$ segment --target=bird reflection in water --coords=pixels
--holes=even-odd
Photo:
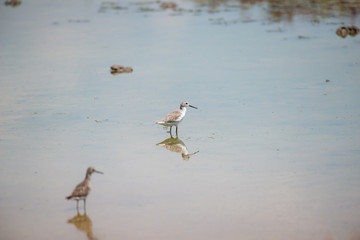
[[[82,232],[85,232],[89,240],[97,240],[97,239],[93,234],[92,225],[93,225],[91,220],[89,216],[85,213],[82,215],[78,212],[73,218],[69,219],[68,219],[67,223],[72,224],[74,224],[77,229]]]
[[[188,161],[192,155],[193,155],[199,152],[199,151],[189,154],[188,150],[186,146],[183,141],[178,138],[179,137],[174,138],[172,135],[170,138],[168,138],[161,142],[157,144],[156,145],[156,146],[160,146],[165,148],[170,151],[178,153],[180,153],[184,161]]]

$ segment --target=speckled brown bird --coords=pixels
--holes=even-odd
[[[71,200],[76,200],[77,202],[77,211],[78,209],[78,204],[79,200],[83,200],[84,202],[84,209],[86,212],[86,198],[90,192],[91,190],[91,184],[90,180],[91,178],[91,174],[95,172],[98,173],[103,174],[102,172],[98,171],[93,167],[88,167],[87,172],[86,170],[86,175],[84,180],[76,186],[71,195],[67,196],[66,199]]]

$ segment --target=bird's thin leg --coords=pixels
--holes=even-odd
[[[173,138],[172,132],[170,130],[170,137]]]
[[[178,126],[176,126],[176,137],[178,137]]]
[[[170,126],[170,132],[169,130],[171,136],[172,134],[172,126]]]
[[[86,198],[84,198],[84,213],[86,213]]]
[[[78,203],[79,205],[79,200],[76,200],[77,204],[77,206],[76,204],[77,212],[79,212]]]

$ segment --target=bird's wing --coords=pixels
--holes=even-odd
[[[85,196],[89,193],[90,189],[88,185],[84,180],[83,182],[82,182],[76,186],[74,190],[73,191],[72,195],[73,197],[80,196]]]
[[[176,110],[172,112],[167,115],[163,120],[165,122],[172,122],[177,120],[181,115],[181,111],[180,110]]]

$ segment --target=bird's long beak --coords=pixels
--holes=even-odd
[[[196,109],[199,109],[197,107],[190,105],[188,106]]]
[[[105,174],[103,172],[95,170],[95,172],[101,174]]]

